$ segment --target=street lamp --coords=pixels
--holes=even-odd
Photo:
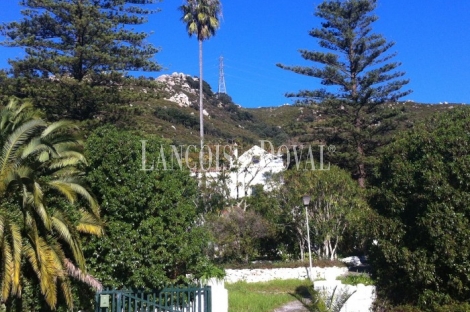
[[[311,197],[308,195],[304,195],[302,198],[304,207],[305,207],[306,222],[307,232],[308,249],[309,253],[309,261],[310,269],[309,276],[312,281],[312,264],[311,251],[309,230],[308,213],[307,208],[310,202]]]

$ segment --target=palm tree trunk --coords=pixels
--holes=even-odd
[[[203,116],[203,85],[203,52],[202,45],[203,41],[198,39],[199,43],[199,99],[200,121],[200,137],[201,151],[203,150],[204,142],[204,137]]]

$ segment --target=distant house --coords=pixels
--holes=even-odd
[[[283,161],[282,155],[275,155],[266,151],[259,146],[255,145],[238,157],[238,150],[235,145],[229,168],[222,169],[217,171],[210,171],[206,172],[206,177],[208,181],[220,179],[224,177],[226,185],[228,189],[228,193],[231,198],[237,199],[252,195],[254,186],[257,185],[263,185],[264,190],[269,191],[272,187],[269,183],[269,178],[274,174],[281,172],[286,168]]]

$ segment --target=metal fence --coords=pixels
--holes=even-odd
[[[104,290],[96,293],[95,302],[95,312],[141,312],[145,311],[160,312],[211,312],[211,286],[205,286],[201,287],[197,286],[175,286],[153,291],[123,290]]]

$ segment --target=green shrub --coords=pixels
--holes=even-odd
[[[337,286],[330,292],[315,290],[313,286],[308,287],[308,291],[310,295],[310,300],[305,300],[300,294],[296,294],[296,296],[309,311],[316,312],[340,312],[343,307],[349,299],[356,291],[350,292],[343,288],[338,290]]]
[[[195,129],[199,129],[199,122],[198,118],[193,115],[186,113],[180,109],[173,107],[164,108],[162,107],[157,107],[154,113],[157,117],[166,121],[176,124],[180,124],[186,127]]]
[[[466,302],[464,303],[457,303],[443,306],[435,308],[435,312],[469,312],[470,310],[470,303]]]
[[[375,311],[388,312],[470,312],[470,304],[466,302],[464,303],[455,303],[447,305],[440,306],[436,306],[431,308],[424,309],[420,309],[419,307],[411,305],[402,305],[393,307],[389,306],[385,306],[375,307]]]
[[[470,257],[470,245],[468,241],[470,234],[470,182],[468,178],[470,170],[470,109],[463,107],[436,115],[398,137],[384,152],[376,168],[376,173],[370,180],[370,205],[377,212],[377,216],[369,215],[369,224],[375,225],[370,237],[377,240],[378,244],[372,244],[369,255],[379,297],[395,305],[411,303],[422,308],[428,308],[457,301],[465,302],[470,300]]]
[[[368,274],[350,274],[345,276],[339,277],[336,279],[341,280],[342,284],[353,285],[363,284],[366,285],[374,285],[374,282]]]
[[[105,236],[99,239],[92,238],[83,243],[87,255],[90,259],[89,263],[90,273],[99,278],[105,287],[125,288],[156,288],[164,284],[185,281],[187,274],[197,277],[208,277],[217,273],[217,269],[208,264],[205,252],[209,242],[207,232],[196,224],[199,214],[195,203],[198,199],[197,181],[191,177],[187,171],[179,169],[176,164],[168,162],[167,171],[157,164],[161,156],[170,159],[170,148],[167,142],[153,136],[136,134],[107,126],[95,130],[87,139],[86,154],[90,164],[87,178],[100,205],[103,217],[106,221]],[[146,155],[142,155],[142,140],[146,140]],[[144,160],[147,169],[155,162],[154,170],[142,170]],[[159,155],[163,149],[164,156]]]
[[[418,308],[414,306],[406,305],[403,306],[400,306],[392,308],[389,310],[387,311],[392,312],[424,312]],[[449,312],[448,310],[447,312]]]

